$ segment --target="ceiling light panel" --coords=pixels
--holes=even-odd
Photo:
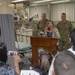
[[[51,1],[53,0],[41,0],[39,1],[35,1],[31,3],[39,3]]]
[[[11,2],[17,2],[28,1],[26,0],[15,0],[13,1]]]
[[[70,2],[72,0],[63,0],[59,1],[56,1],[50,2],[51,4],[62,3],[66,2]]]

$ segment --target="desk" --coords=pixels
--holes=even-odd
[[[42,47],[53,54],[54,55],[55,55],[57,51],[56,52],[56,47],[58,40],[54,38],[40,37],[31,37],[30,39],[32,47],[32,56],[33,66],[35,67],[37,65],[38,61],[37,49],[40,47]]]

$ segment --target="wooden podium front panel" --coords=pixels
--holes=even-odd
[[[48,39],[41,37],[31,37],[31,44],[34,46],[50,46],[50,41],[49,40],[51,39],[47,38]]]
[[[35,67],[37,65],[38,61],[37,49],[41,47],[50,52],[53,54],[57,53],[56,52],[56,48],[57,40],[52,38],[48,38],[38,37],[31,37],[31,41],[32,49],[32,56],[33,66]]]

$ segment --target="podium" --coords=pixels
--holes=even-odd
[[[54,38],[40,37],[30,37],[30,39],[32,47],[32,58],[33,66],[35,67],[38,63],[38,57],[37,52],[38,48],[42,47],[43,48],[49,52],[50,52],[54,55],[55,55],[57,51],[56,52],[56,47],[58,40]]]

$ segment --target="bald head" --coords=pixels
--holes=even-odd
[[[75,60],[71,55],[70,56],[68,52],[64,51],[62,52],[56,56],[54,63],[54,65],[55,75],[75,75]]]

